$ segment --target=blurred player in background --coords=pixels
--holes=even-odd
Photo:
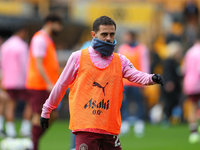
[[[56,108],[59,104],[68,87],[70,88],[69,100],[70,120],[69,128],[76,134],[76,149],[87,149],[91,150],[104,149],[115,149],[121,150],[121,144],[119,138],[121,122],[121,115],[120,111],[122,100],[123,87],[122,78],[126,78],[130,81],[145,85],[152,85],[154,82],[163,84],[163,77],[157,74],[149,74],[138,71],[135,68],[125,56],[113,52],[117,43],[115,39],[116,25],[112,19],[106,16],[101,16],[94,21],[93,26],[93,30],[91,34],[93,38],[90,47],[85,49],[74,52],[70,57],[61,75],[53,89],[49,97],[43,106],[43,108],[40,120],[41,126],[44,130],[48,128],[50,115],[51,111]]]
[[[17,134],[14,123],[15,114],[15,110],[17,102],[17,100],[26,100],[26,104],[24,109],[23,112],[23,118],[20,130],[20,134],[23,136],[31,136],[31,124],[30,120],[32,115],[32,113],[29,101],[29,95],[25,87],[26,73],[26,67],[28,55],[28,44],[23,40],[26,40],[27,36],[27,30],[25,26],[22,26],[7,40],[2,44],[1,49],[1,59],[2,79],[1,84],[4,90],[5,89],[6,90],[11,100],[10,100],[6,102],[5,111],[6,122],[5,126],[6,132],[6,136],[11,137],[15,137],[18,135]]]
[[[42,111],[42,107],[46,99],[48,98],[51,91],[59,76],[59,66],[56,53],[56,50],[52,37],[56,35],[61,31],[63,27],[61,18],[57,15],[53,14],[50,14],[45,18],[44,23],[42,29],[35,33],[31,41],[30,45],[27,72],[26,87],[28,88],[31,95],[31,100],[30,100],[32,108],[33,113],[32,124],[33,124],[32,131],[32,138],[34,145],[34,150],[38,150],[38,142],[40,138],[44,131],[41,129],[40,124],[40,115]],[[58,116],[55,110],[53,114],[52,112],[52,119],[54,119]]]
[[[164,85],[161,91],[161,103],[165,104],[164,105],[164,110],[163,108],[164,113],[163,118],[163,123],[169,124],[169,121],[171,121],[171,123],[177,123],[181,121],[181,107],[182,89],[181,85],[182,81],[182,75],[181,71],[180,66],[183,56],[183,49],[180,42],[172,41],[167,46],[168,53],[169,55],[167,59],[163,61],[163,76],[165,80],[165,87]]]
[[[192,105],[190,111],[188,115],[188,120],[190,133],[189,138],[189,142],[191,143],[195,143],[199,142],[200,138],[198,131],[197,112],[198,106],[199,108],[200,94],[200,34],[198,34],[196,41],[192,47],[187,51],[184,57],[183,70],[184,74],[183,85],[184,92],[192,102]]]
[[[134,123],[134,132],[137,137],[141,137],[144,134],[145,124],[143,120],[145,119],[145,111],[146,111],[143,93],[143,90],[142,86],[136,83],[131,82],[126,79],[123,80],[124,89],[122,106],[121,110],[122,116],[122,120],[121,133],[124,134],[128,132],[129,130],[129,126]],[[150,72],[149,52],[147,48],[144,44],[139,43],[137,39],[137,33],[133,31],[126,31],[123,35],[123,39],[124,43],[119,47],[118,52],[123,55],[126,56],[137,70],[148,73]],[[135,106],[135,109],[132,111],[130,110],[130,106]]]

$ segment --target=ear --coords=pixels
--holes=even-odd
[[[96,34],[94,31],[91,31],[91,34],[94,39]]]

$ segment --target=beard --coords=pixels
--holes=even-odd
[[[112,42],[109,40],[108,40],[105,42],[112,43],[114,42]]]
[[[60,32],[61,31],[53,30],[52,29],[52,34],[53,36],[57,36]]]

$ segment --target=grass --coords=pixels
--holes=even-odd
[[[167,128],[164,128],[160,125],[153,125],[147,124],[146,126],[145,133],[144,137],[140,138],[136,138],[133,133],[132,130],[127,134],[123,136],[120,137],[122,148],[124,150],[199,150],[200,146],[200,143],[194,144],[189,144],[188,141],[188,135],[189,133],[187,124],[183,124],[171,126]],[[56,121],[50,128],[43,136],[41,139],[40,144],[40,149],[38,150],[69,150],[70,148],[70,132],[71,132],[68,128],[68,122],[66,121]],[[20,123],[18,121],[16,127],[19,128]]]
[[[168,127],[170,128],[165,128],[165,129],[160,126],[156,126],[148,125],[146,127],[145,135],[144,137],[139,139],[134,137],[134,136],[133,132],[129,132],[126,136],[122,137],[121,140],[122,148],[125,150],[134,150],[132,149],[141,150],[195,150],[199,149],[200,143],[192,145],[188,143],[188,128],[186,124],[183,125],[175,126]]]

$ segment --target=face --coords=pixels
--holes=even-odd
[[[28,31],[26,29],[22,29],[21,31],[20,29],[20,34],[22,39],[25,40],[27,40],[28,36]]]
[[[123,37],[123,42],[125,43],[129,43],[128,44],[133,42],[133,40],[131,34],[127,32],[124,33],[122,39]]]
[[[52,22],[51,30],[53,35],[56,35],[62,31],[63,27],[61,23],[57,22]]]
[[[113,25],[100,25],[99,27],[99,31],[96,32],[92,31],[91,32],[92,37],[94,38],[98,38],[100,40],[107,42],[114,43],[115,35],[116,31],[115,30],[115,26]]]

